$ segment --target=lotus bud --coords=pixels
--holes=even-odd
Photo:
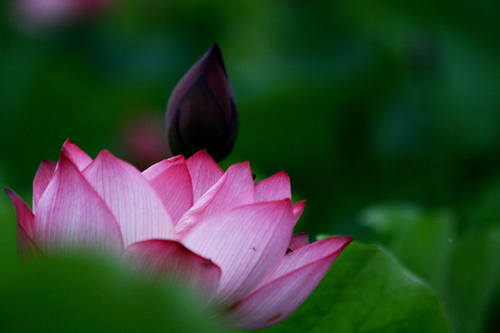
[[[170,149],[174,155],[183,154],[186,158],[205,148],[214,160],[219,161],[226,157],[231,151],[237,135],[238,125],[238,114],[231,86],[227,76],[220,49],[217,44],[213,44],[207,52],[181,79],[172,93],[167,106],[166,121]]]

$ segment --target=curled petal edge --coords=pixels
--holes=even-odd
[[[231,307],[224,313],[220,315],[221,320],[233,329],[241,329],[248,330],[264,328],[274,325],[282,321],[292,314],[307,298],[314,290],[320,282],[338,256],[353,239],[350,237],[342,237],[345,241],[343,245],[328,255],[278,277],[263,285],[242,300]],[[313,243],[305,247],[315,245]]]

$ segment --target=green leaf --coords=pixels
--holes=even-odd
[[[421,280],[402,267],[387,251],[353,242],[349,245],[339,257],[317,288],[301,307],[289,318],[279,324],[262,332],[334,332],[339,333],[350,332],[382,332],[386,333],[395,332],[449,332],[450,328],[437,297]]]

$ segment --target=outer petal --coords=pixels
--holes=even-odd
[[[206,192],[222,177],[224,173],[214,160],[210,157],[206,151],[202,150],[190,157],[187,161],[187,165],[192,179],[193,189],[193,202],[196,203],[199,198]]]
[[[291,189],[290,180],[287,174],[283,170],[281,172],[260,181],[255,184],[255,202],[259,202],[281,200],[286,198],[291,199]]]
[[[240,300],[276,268],[284,254],[290,241],[293,225],[293,217],[290,200],[286,200],[252,204],[235,208],[213,216],[195,226],[184,238],[183,244],[195,253],[212,260],[222,269],[222,275],[217,295],[213,303],[214,308],[227,307]]]
[[[176,224],[184,213],[193,205],[193,192],[191,178],[183,156],[179,155],[170,159],[162,161],[153,165],[142,173],[157,193],[163,203],[171,218],[173,223]]]
[[[200,198],[189,211],[184,214],[179,222],[176,226],[176,232],[181,237],[191,228],[197,223],[219,212],[240,206],[246,205],[254,202],[254,186],[250,166],[248,162],[232,165],[213,187]]]
[[[16,193],[9,189],[5,189],[13,204],[17,215],[17,246],[19,259],[22,261],[30,258],[31,257],[41,255],[41,252],[36,244],[33,240],[33,228],[34,216],[26,204]]]
[[[93,162],[84,170],[83,175],[102,198],[113,213],[117,220],[121,230],[125,247],[136,242],[154,238],[163,239],[173,238],[173,223],[156,192],[138,170],[129,164],[115,157],[104,149]]]
[[[63,145],[62,149],[62,153],[73,162],[74,165],[81,171],[87,167],[93,160],[82,150],[76,145],[72,143],[67,139]]]
[[[256,290],[221,316],[233,329],[258,329],[274,325],[285,319],[299,307],[317,286],[341,251],[349,244],[352,238],[348,237],[335,237],[310,244],[295,251],[286,256],[290,258],[290,262],[281,264],[280,271],[285,274],[279,274],[269,283]]]
[[[37,212],[34,221],[33,236],[40,248],[45,254],[57,252],[63,249],[65,252],[83,250],[95,253],[120,253],[124,250],[119,227],[115,218],[104,202],[84,178],[73,163],[65,155],[61,154],[53,177],[39,201]]]
[[[179,284],[192,292],[193,296],[200,298],[207,303],[213,298],[218,287],[221,274],[220,268],[209,260],[195,254],[178,242],[166,240],[150,240],[132,244],[126,251],[123,258],[134,268],[137,274],[144,274],[154,279],[166,280],[167,282]]]
[[[293,235],[287,250],[286,254],[282,259],[279,265],[275,271],[264,279],[256,289],[258,289],[271,281],[292,271],[308,264],[315,260],[334,252],[338,249],[346,246],[353,239],[349,237],[334,237],[310,244],[308,244],[308,237],[306,233]]]
[[[34,179],[33,186],[33,212],[36,213],[36,208],[39,200],[46,188],[53,176],[56,167],[56,163],[48,160],[42,160]]]
[[[299,248],[294,251],[288,253],[283,259],[278,268],[274,273],[271,279],[272,280],[276,279],[292,271],[308,265],[324,257],[332,256],[332,263],[340,253],[353,239],[347,236],[340,236],[338,237],[333,237],[318,241]]]

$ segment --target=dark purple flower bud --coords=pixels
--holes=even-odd
[[[218,161],[224,159],[231,151],[238,132],[238,114],[231,86],[226,73],[220,49],[217,44],[213,44],[207,52],[183,77],[174,89],[167,106],[166,121],[169,144],[173,155],[183,154],[186,158],[203,149],[207,150],[214,160]]]

